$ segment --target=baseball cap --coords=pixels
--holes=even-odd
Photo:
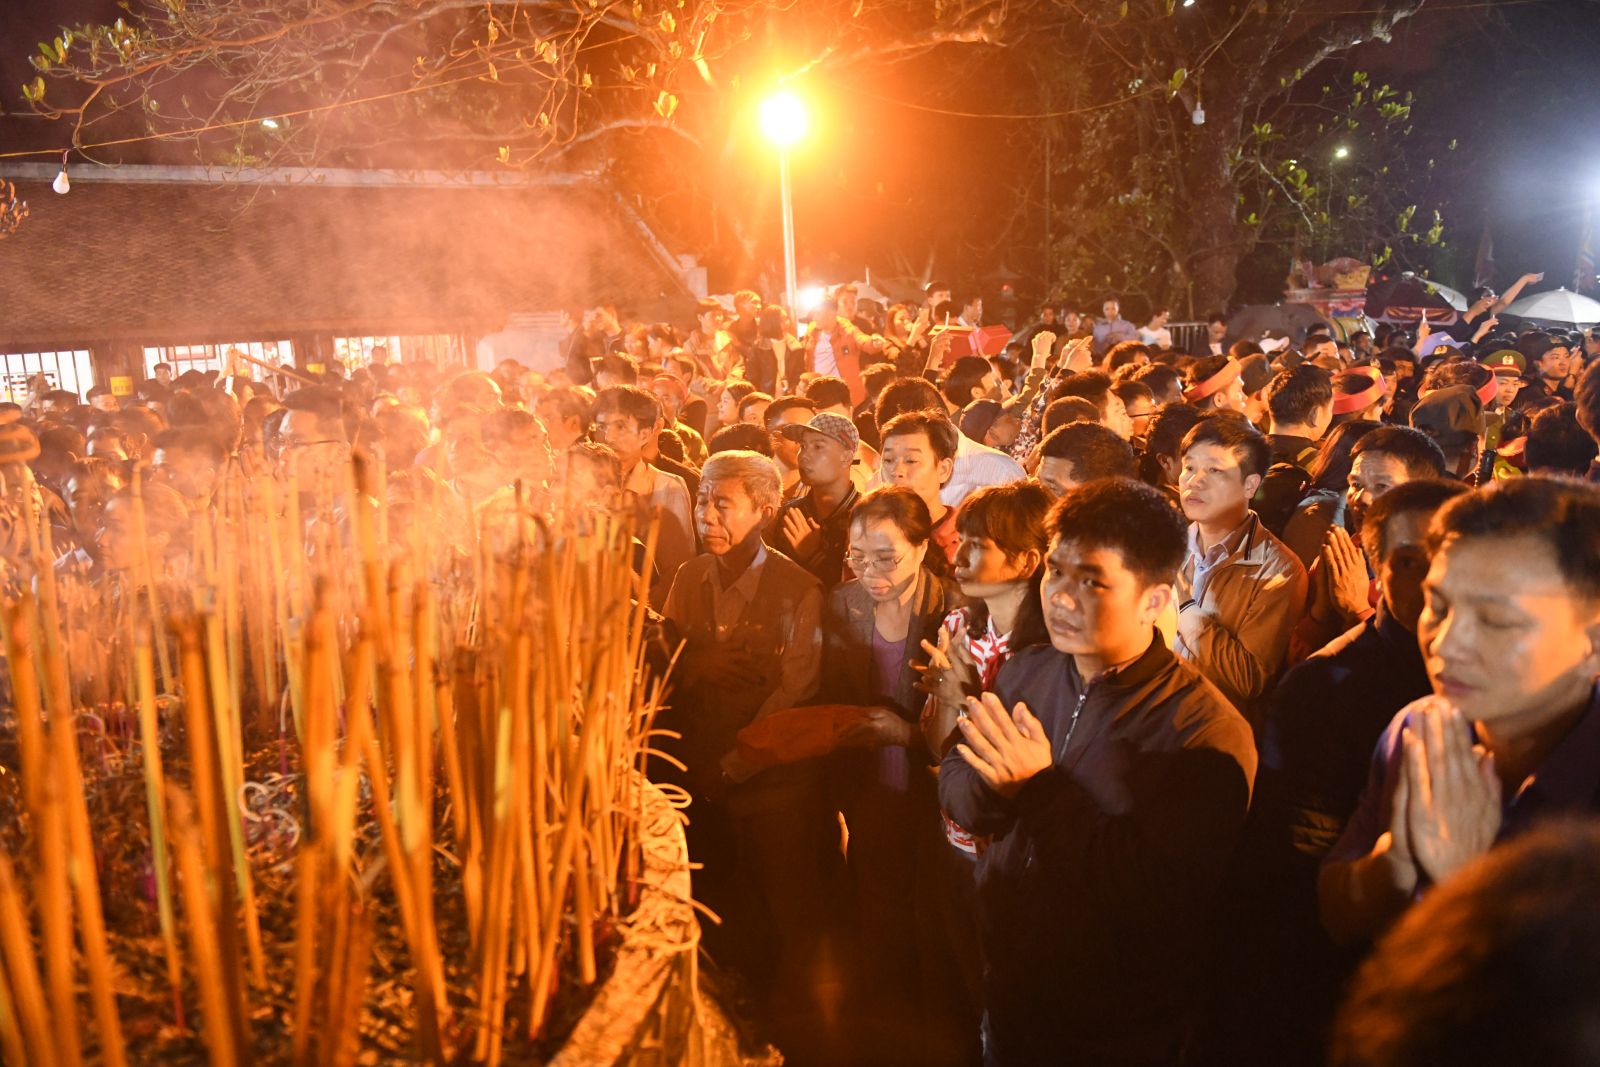
[[[774,432],[794,441],[800,441],[807,432],[818,433],[843,445],[853,457],[859,446],[859,432],[850,420],[838,414],[823,412],[815,414],[806,424],[785,424],[775,428]]]

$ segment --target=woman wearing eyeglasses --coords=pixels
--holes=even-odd
[[[927,658],[921,642],[936,638],[942,620],[960,599],[954,585],[927,569],[933,525],[926,503],[910,486],[883,486],[861,499],[852,512],[846,561],[855,578],[834,590],[824,621],[823,700],[866,708],[861,719],[838,739],[844,749],[834,754],[836,796],[849,834],[847,861],[855,905],[862,999],[857,1002],[896,1059],[908,1050],[907,1041],[933,1041],[935,1030],[927,1024],[950,1015],[928,1009],[926,989],[957,990],[960,981],[929,948],[937,943],[937,903],[931,895],[941,839],[935,781],[917,722],[924,699],[917,686]]]

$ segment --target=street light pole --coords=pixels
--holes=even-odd
[[[785,301],[792,322],[798,331],[797,275],[790,166],[790,150],[806,135],[809,119],[805,105],[796,94],[788,90],[779,90],[765,99],[760,105],[760,121],[767,139],[778,149],[780,169],[780,185],[785,267]]]
[[[789,155],[788,147],[781,147],[779,151],[782,220],[785,276],[785,303],[792,323],[798,330],[798,317],[796,304],[797,282],[797,273]]]
[[[1327,220],[1323,259],[1325,260],[1331,255],[1334,224],[1332,213],[1334,201],[1335,167],[1338,162],[1348,157],[1350,153],[1347,146],[1339,145],[1331,154],[1328,165]]]

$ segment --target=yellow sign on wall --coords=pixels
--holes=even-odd
[[[113,395],[120,397],[132,395],[134,391],[133,380],[130,376],[112,376],[109,383]]]
[[[321,363],[308,363],[306,368],[309,373],[316,375],[322,375],[325,371],[325,365]]]

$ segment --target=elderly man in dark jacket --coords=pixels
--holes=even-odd
[[[993,838],[978,867],[979,927],[988,968],[985,986],[985,1057],[990,1064],[1077,1063],[1166,1064],[1179,1057],[1191,1024],[1197,974],[1211,938],[1217,893],[1248,810],[1256,759],[1249,726],[1212,685],[1166,647],[1154,623],[1174,602],[1173,584],[1186,547],[1183,520],[1159,491],[1122,478],[1088,484],[1064,496],[1051,515],[1053,538],[1041,593],[1051,644],[1021,651],[1001,670],[993,692],[969,703],[959,742],[941,763],[940,799],[952,820]]]

